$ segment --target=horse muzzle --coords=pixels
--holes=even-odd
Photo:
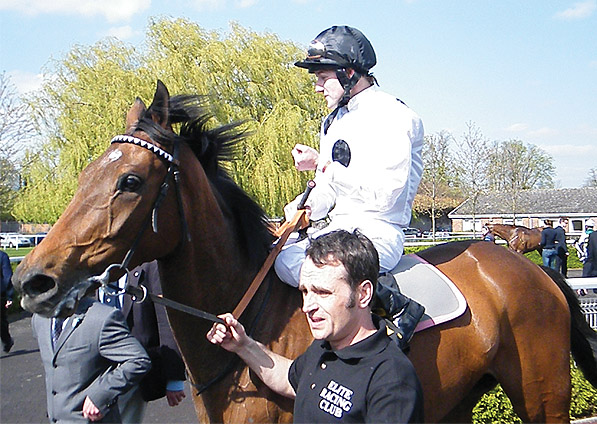
[[[65,289],[52,277],[46,274],[37,272],[31,272],[21,277],[17,272],[13,282],[15,288],[21,295],[21,305],[24,310],[47,317],[54,317],[59,316],[64,317],[72,315],[75,310],[79,300],[85,293],[91,284],[86,281],[74,285],[69,289]]]

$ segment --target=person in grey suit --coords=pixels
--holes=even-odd
[[[107,291],[100,289],[97,296],[101,302],[114,307],[120,308],[133,335],[147,351],[152,361],[152,370],[146,374],[140,384],[119,398],[119,408],[123,423],[135,423],[142,422],[148,402],[165,397],[170,407],[178,406],[184,397],[185,366],[170,327],[165,306],[154,303],[149,296],[142,302],[133,301],[129,295],[123,294],[113,295]],[[162,294],[158,264],[156,260],[140,265],[128,273],[128,284],[135,287],[142,284],[151,293],[158,295]],[[120,289],[124,288],[126,275],[115,283]]]
[[[131,334],[120,311],[101,303],[90,297],[85,297],[80,301],[75,313],[61,324],[57,318],[46,318],[36,314],[32,317],[32,328],[38,342],[45,371],[48,416],[51,422],[80,422],[97,421],[119,423],[121,420],[117,405],[118,396],[124,393],[140,381],[151,367],[151,362],[147,353],[140,344]],[[54,330],[62,327],[61,332],[53,343]]]

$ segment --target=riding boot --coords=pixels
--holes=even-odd
[[[425,312],[425,307],[404,295],[400,291],[396,281],[391,273],[383,273],[378,279],[376,287],[376,291],[377,303],[384,309],[387,318],[391,323],[390,328],[396,332],[397,340],[399,347],[403,350],[407,350],[409,342],[414,334],[415,328]]]

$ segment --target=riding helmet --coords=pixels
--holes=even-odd
[[[311,72],[321,69],[351,68],[365,76],[376,63],[376,57],[375,52],[371,44],[364,34],[357,29],[347,26],[334,26],[323,31],[311,42],[305,59],[295,63],[296,66],[307,69]]]

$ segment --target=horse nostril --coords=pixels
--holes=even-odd
[[[22,289],[28,296],[33,297],[37,296],[46,292],[50,290],[55,287],[55,283],[53,279],[43,274],[39,274],[32,277],[26,281],[22,285]]]

